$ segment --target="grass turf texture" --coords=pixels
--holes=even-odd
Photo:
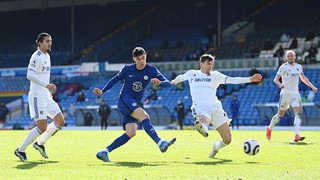
[[[123,146],[108,155],[112,162],[106,163],[96,159],[95,154],[124,132],[119,130],[98,131],[60,131],[47,142],[46,149],[49,159],[45,159],[30,145],[27,150],[28,162],[21,162],[13,153],[27,135],[28,131],[0,131],[0,161],[0,179],[100,179],[320,179],[320,154],[319,131],[303,131],[302,135],[306,136],[305,142],[293,143],[294,131],[273,131],[272,140],[268,141],[265,137],[265,131],[232,131],[233,140],[230,145],[220,150],[215,159],[207,158],[212,146],[212,142],[220,139],[216,131],[210,131],[207,139],[194,130],[172,131],[159,130],[158,134],[164,139],[177,138],[175,144],[170,147],[166,153],[161,153],[158,147],[147,135],[144,131],[138,131],[135,137]],[[255,156],[248,156],[243,151],[243,142],[251,138],[256,139],[260,144],[260,152]]]

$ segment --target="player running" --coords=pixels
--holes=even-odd
[[[307,78],[303,73],[303,70],[301,65],[295,62],[296,58],[295,52],[291,50],[288,50],[285,55],[287,62],[280,66],[276,75],[274,79],[274,83],[281,89],[280,96],[278,114],[274,115],[266,131],[266,136],[269,141],[271,139],[271,135],[272,129],[280,120],[284,116],[287,109],[291,106],[294,112],[295,116],[294,120],[295,132],[294,142],[302,141],[306,138],[299,135],[300,128],[302,119],[302,105],[301,98],[299,92],[298,86],[299,82],[299,77],[302,82],[308,86],[315,92],[319,91]],[[282,83],[280,82],[280,78],[282,78]]]
[[[51,50],[52,40],[51,36],[47,33],[40,33],[37,38],[36,42],[38,49],[32,55],[28,66],[27,75],[27,79],[30,80],[30,89],[28,97],[29,107],[30,113],[30,117],[36,121],[37,126],[30,130],[27,136],[20,146],[20,147],[15,150],[14,153],[21,161],[27,161],[27,157],[25,152],[28,145],[29,145],[39,136],[43,133],[41,137],[37,142],[33,144],[33,147],[40,152],[43,157],[48,158],[48,156],[46,153],[44,145],[48,139],[56,133],[65,124],[65,120],[57,103],[52,99],[52,95],[56,90],[56,86],[50,83],[50,76],[51,62],[49,53]],[[47,128],[47,115],[54,120]]]
[[[110,162],[108,155],[109,153],[128,142],[131,138],[135,136],[139,123],[141,123],[145,131],[153,140],[159,147],[161,152],[165,152],[169,146],[173,144],[176,140],[176,138],[167,141],[160,138],[153,127],[150,123],[150,118],[149,116],[140,105],[141,101],[145,88],[150,82],[154,84],[166,87],[170,86],[170,82],[160,73],[156,67],[148,65],[146,62],[147,56],[146,51],[140,47],[136,47],[132,52],[134,64],[128,65],[122,68],[123,69],[109,81],[107,83],[102,90],[94,87],[93,94],[101,95],[110,89],[119,81],[124,82],[119,96],[118,107],[123,116],[123,126],[126,132],[116,139],[108,146],[103,150],[98,152],[96,155],[97,158],[105,162]]]
[[[218,131],[222,139],[218,142],[213,142],[213,147],[209,155],[209,158],[214,158],[219,149],[228,145],[231,141],[231,132],[229,126],[230,119],[228,117],[216,95],[216,90],[220,84],[238,84],[254,82],[260,82],[263,77],[259,74],[255,74],[251,77],[229,77],[217,71],[213,70],[215,59],[215,57],[209,54],[205,54],[200,57],[200,70],[190,70],[183,74],[176,77],[176,78],[170,82],[175,85],[180,82],[188,80],[190,87],[190,91],[193,103],[191,109],[195,118],[195,127],[197,131],[205,137],[208,137],[208,130],[210,123]]]

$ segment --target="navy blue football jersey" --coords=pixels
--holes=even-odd
[[[104,92],[103,93],[107,91],[115,84],[119,81],[123,82],[123,85],[120,92],[120,98],[125,99],[133,99],[137,101],[137,102],[141,102],[142,97],[145,90],[145,88],[150,82],[152,78],[157,78],[162,81],[161,85],[159,85],[165,87],[170,86],[170,81],[165,78],[155,66],[151,66],[147,64],[146,63],[146,67],[142,70],[138,70],[136,67],[136,64],[130,64],[132,65],[127,65],[120,70],[118,74],[113,77],[105,86],[102,90]]]

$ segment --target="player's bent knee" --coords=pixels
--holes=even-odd
[[[230,144],[232,140],[231,136],[224,138],[223,141],[226,145]]]
[[[42,133],[46,131],[47,126],[38,126],[38,128]]]
[[[63,126],[65,125],[65,121],[64,116],[60,113],[58,114],[54,117],[54,119],[55,123],[62,127]]]
[[[130,138],[134,137],[136,134],[137,133],[131,133],[127,134]]]
[[[134,131],[127,131],[126,134],[131,138],[135,136],[136,134],[136,132]]]

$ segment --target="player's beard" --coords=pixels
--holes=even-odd
[[[47,51],[47,53],[50,53],[51,52],[51,48],[48,48]]]
[[[294,64],[295,61],[288,61],[288,62],[290,65]]]

